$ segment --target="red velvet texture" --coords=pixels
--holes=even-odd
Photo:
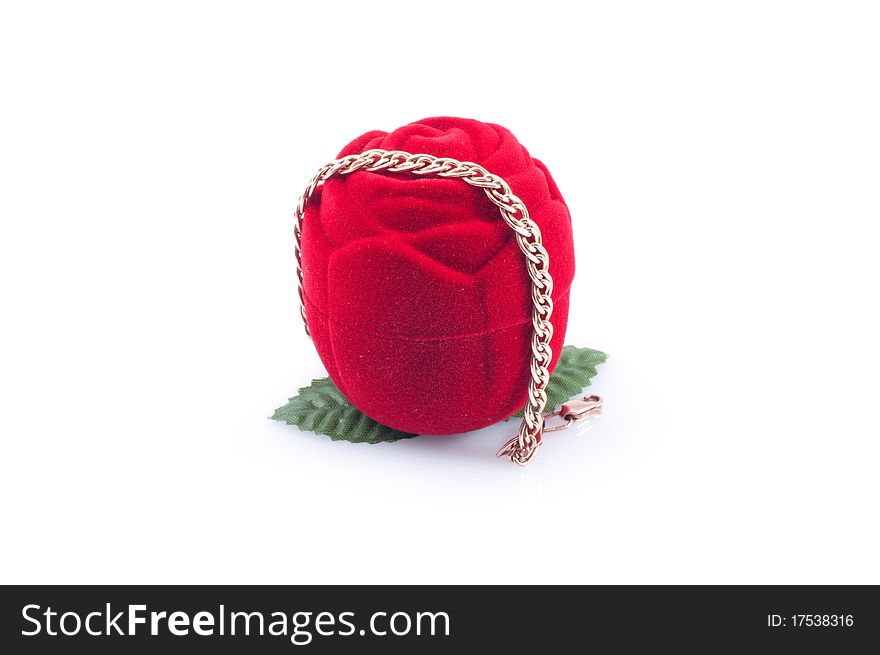
[[[359,410],[388,427],[419,434],[450,434],[481,428],[506,418],[524,405],[529,377],[532,302],[527,267],[512,232],[483,191],[460,180],[396,173],[359,171],[327,181],[312,197],[303,220],[302,259],[307,318],[313,342],[334,383]],[[567,206],[544,164],[533,158],[505,127],[462,118],[436,117],[413,122],[390,133],[372,130],[343,147],[339,157],[375,148],[421,153],[475,162],[507,181],[541,229],[554,281],[553,367],[564,343],[574,262],[571,222]]]

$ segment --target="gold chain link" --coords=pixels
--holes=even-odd
[[[505,181],[477,164],[423,154],[373,149],[359,154],[349,155],[323,165],[310,181],[299,200],[295,213],[295,250],[300,310],[307,334],[309,333],[306,320],[301,259],[301,238],[305,205],[319,184],[336,175],[347,175],[359,170],[374,172],[382,171],[460,179],[473,186],[482,188],[491,202],[499,208],[502,218],[515,233],[519,247],[525,257],[531,284],[533,307],[531,318],[533,329],[531,344],[530,378],[524,414],[517,436],[502,448],[498,455],[507,455],[511,461],[523,466],[528,463],[542,443],[544,424],[543,412],[547,402],[546,388],[550,377],[549,367],[552,357],[550,343],[554,329],[550,320],[553,309],[552,295],[553,283],[549,270],[549,256],[543,245],[540,229],[531,218],[522,200],[515,195]]]

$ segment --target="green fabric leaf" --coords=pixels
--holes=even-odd
[[[406,438],[418,436],[389,428],[380,424],[363,414],[348,401],[329,378],[314,379],[311,384],[298,390],[298,395],[289,399],[288,403],[277,409],[271,418],[291,425],[295,425],[304,430],[329,436],[333,440],[343,440],[355,443],[370,443],[391,442]]]
[[[563,349],[559,359],[547,386],[547,400],[546,410],[550,411],[581,393],[585,388],[591,384],[591,380],[597,373],[596,366],[607,361],[607,355],[601,351],[567,345]],[[510,418],[515,418],[524,416],[522,408]]]
[[[354,443],[380,443],[418,436],[389,428],[380,424],[363,414],[348,401],[329,378],[314,379],[311,384],[298,390],[298,395],[289,399],[288,403],[276,410],[271,419],[294,425],[303,430],[329,436],[333,440],[342,440]],[[605,353],[587,348],[578,348],[570,345],[564,347],[547,387],[548,411],[580,394],[591,382],[591,378],[597,374],[596,366],[606,361],[607,357]],[[521,417],[524,411],[520,410],[510,418]]]

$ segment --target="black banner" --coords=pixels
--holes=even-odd
[[[646,644],[665,649],[712,652],[719,647],[799,648],[801,652],[850,652],[857,646],[878,645],[880,604],[875,587],[807,586],[779,587],[684,587],[580,587],[516,586],[502,587],[206,586],[192,587],[146,586],[15,586],[2,588],[0,653],[41,653],[68,652],[113,653],[137,651],[172,653],[213,652],[219,650],[253,653],[352,652],[368,647],[388,652],[449,652],[460,647],[526,650],[550,652],[598,647],[635,652]]]

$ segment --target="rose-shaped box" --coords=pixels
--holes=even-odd
[[[319,355],[336,386],[361,412],[389,427],[417,434],[449,434],[481,428],[506,418],[524,405],[530,373],[531,289],[526,263],[512,232],[483,191],[456,179],[361,171],[331,179],[318,189],[306,209],[302,231],[303,294],[309,330]],[[417,121],[391,132],[370,131],[345,146],[339,157],[377,148],[427,154],[474,162],[507,181],[541,230],[554,282],[553,303],[552,371],[564,343],[574,258],[569,210],[548,171],[502,126],[467,119],[440,117]]]

